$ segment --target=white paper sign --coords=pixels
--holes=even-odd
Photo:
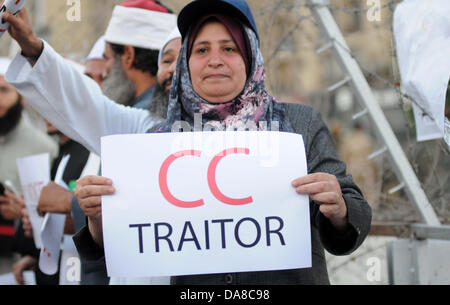
[[[311,267],[311,242],[309,206],[308,196],[297,194],[291,184],[293,180],[307,174],[306,159],[302,137],[296,134],[272,132],[199,132],[187,133],[131,135],[121,135],[102,138],[102,171],[104,176],[113,179],[116,195],[104,196],[102,200],[103,230],[106,262],[109,276],[125,277],[168,276],[306,268]]]
[[[397,6],[394,16],[394,32],[396,41],[399,65],[403,86],[408,94],[421,108],[413,104],[418,141],[425,141],[444,137],[444,111],[445,100],[450,74],[450,1],[446,0],[405,0]],[[425,114],[422,109],[426,110]]]
[[[25,202],[29,216],[33,231],[33,235],[35,244],[38,249],[42,248],[42,244],[40,234],[44,218],[38,215],[37,208],[42,188],[50,182],[50,157],[48,153],[17,159],[17,164],[19,176],[24,196]]]
[[[5,11],[7,11],[13,13],[14,15],[20,12],[26,1],[24,0],[5,0],[3,4],[0,8],[0,37],[2,37],[4,33],[8,30],[9,26],[9,22],[3,22],[3,20],[1,20],[1,17]]]
[[[56,274],[58,270],[58,265],[60,253],[62,237],[66,215],[60,214],[47,213],[45,216],[44,221],[42,226],[41,235],[42,246],[39,259],[39,269],[44,273],[48,275]]]
[[[39,260],[39,267],[42,272],[48,275],[56,274],[58,270],[59,261],[62,238],[64,230],[66,215],[62,214],[48,213],[46,215],[40,231],[42,244]],[[67,189],[67,185],[63,182],[63,174],[71,155],[64,156],[59,164],[55,177],[55,183]]]

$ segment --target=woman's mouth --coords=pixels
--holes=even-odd
[[[212,74],[207,76],[206,75],[205,80],[219,80],[223,79],[228,78],[228,75],[222,74]]]

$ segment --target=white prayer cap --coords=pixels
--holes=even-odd
[[[5,57],[0,57],[0,75],[5,75],[11,62],[11,60],[9,58]]]
[[[135,0],[133,1],[127,1],[115,7],[105,35],[105,41],[116,44],[123,45],[128,45],[141,48],[155,50],[159,50],[172,29],[176,26],[176,16],[168,13],[166,9],[151,0]]]
[[[162,57],[164,48],[173,40],[179,38],[181,39],[181,34],[177,26],[173,30],[166,39],[161,48],[159,54],[158,63],[158,67],[161,63]]]
[[[87,61],[95,59],[102,59],[104,58],[105,46],[105,40],[104,36],[101,36],[97,41],[90,52],[86,60]]]

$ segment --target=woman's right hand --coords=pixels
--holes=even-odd
[[[92,219],[101,219],[101,196],[106,195],[111,195],[115,193],[115,189],[112,185],[112,180],[104,177],[98,176],[87,176],[77,180],[76,185],[75,196],[77,199],[81,208],[85,214],[87,216]]]

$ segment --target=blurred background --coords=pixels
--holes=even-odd
[[[329,51],[318,55],[316,50],[328,43],[320,34],[317,24],[305,2],[301,0],[247,0],[256,18],[260,34],[262,50],[268,75],[267,84],[269,91],[283,101],[310,105],[320,110],[332,133],[339,155],[348,165],[348,169],[372,206],[374,224],[391,230],[378,230],[376,225],[366,242],[356,253],[347,257],[327,256],[330,278],[333,284],[389,284],[386,251],[386,243],[402,235],[401,228],[411,223],[420,222],[420,218],[402,190],[389,195],[388,191],[399,184],[390,164],[384,155],[368,161],[366,157],[382,146],[375,136],[368,117],[353,121],[351,116],[362,110],[350,88],[345,86],[331,92],[327,88],[345,78]],[[442,224],[450,224],[450,166],[449,149],[443,140],[416,142],[414,117],[410,100],[402,92],[392,28],[393,13],[400,0],[380,0],[380,17],[375,21],[370,16],[371,1],[351,0],[331,0],[328,5],[350,49],[352,55],[358,62],[395,134],[415,171],[429,200]],[[59,53],[82,64],[97,39],[104,34],[114,6],[122,1],[115,0],[33,0],[26,3],[33,26],[39,37],[48,41]],[[0,41],[0,56],[14,56],[18,50],[7,33]],[[373,257],[381,263],[381,277],[374,280],[367,274]],[[189,0],[162,0],[161,2],[177,13]]]

